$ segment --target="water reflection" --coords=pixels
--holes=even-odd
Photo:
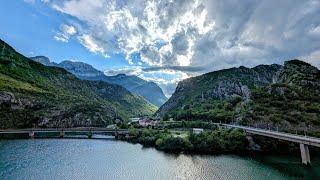
[[[4,140],[0,141],[0,176],[4,179],[289,179],[293,177],[306,178],[310,178],[319,177],[319,161],[314,158],[315,166],[309,170],[302,168],[299,159],[293,159],[286,157],[271,156],[269,157],[242,157],[231,155],[222,155],[218,156],[206,155],[168,154],[158,151],[153,148],[144,148],[140,145],[107,139],[36,139],[34,140]],[[93,138],[102,138],[98,136]]]

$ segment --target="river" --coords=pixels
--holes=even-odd
[[[109,138],[107,139],[31,139],[9,140],[0,140],[0,179],[68,179],[72,180],[89,179],[173,179],[267,179],[265,180],[302,178],[303,179],[319,179],[320,169],[320,159],[312,157],[313,168],[306,168],[301,165],[299,157],[293,156],[260,156],[252,157],[248,156],[224,155],[186,155],[184,154],[176,155],[164,153],[153,148],[145,148],[138,144],[131,144],[126,142],[118,141]]]

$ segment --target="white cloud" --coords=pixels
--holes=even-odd
[[[81,36],[79,36],[79,40],[83,46],[84,46],[90,51],[94,53],[99,53],[97,52],[103,53],[104,51],[104,49],[100,47],[99,46],[95,41],[90,35],[85,34]]]
[[[35,4],[36,2],[36,0],[22,0],[25,2],[31,4]],[[50,3],[50,0],[39,0],[43,3],[47,3],[46,4]]]
[[[104,73],[104,74],[108,76],[112,76],[120,74],[133,75],[137,75],[141,73],[142,71],[142,67],[138,66],[133,66],[135,67],[129,66],[131,67],[125,67],[118,69],[105,70]]]
[[[164,93],[167,97],[170,97],[174,91],[179,81],[180,81],[196,74],[197,73],[187,73],[180,70],[172,70],[176,67],[170,67],[173,69],[165,68],[166,69],[160,68],[144,68],[140,66],[128,66],[123,68],[117,69],[108,70],[104,71],[105,75],[110,76],[118,75],[119,74],[134,75],[139,77],[147,81],[151,81],[157,83],[162,89]]]
[[[50,3],[50,0],[41,0],[41,2],[46,3]]]
[[[300,59],[301,59],[309,63],[314,66],[318,67],[320,70],[320,50],[316,50],[318,51],[311,52],[311,53],[300,57]]]
[[[320,34],[320,25],[316,27],[315,27],[311,29],[310,29],[309,33],[312,35],[318,36],[319,38]]]
[[[167,97],[170,97],[173,93],[179,81],[190,77],[190,74],[180,71],[165,69],[161,70],[155,71],[147,71],[149,72],[144,71],[138,74],[139,77],[148,81],[152,81],[158,84],[162,89],[164,93]]]
[[[63,24],[61,27],[62,32],[69,35],[73,35],[77,32],[75,28],[76,27],[70,26],[72,25],[67,25]]]
[[[131,55],[135,53],[141,53],[144,62],[150,65],[165,65],[170,64],[187,66],[185,65],[190,65],[193,52],[194,41],[196,41],[195,36],[203,36],[214,28],[214,22],[206,20],[208,11],[197,0],[183,1],[181,0],[173,2],[169,1],[134,1],[122,2],[113,0],[107,2],[99,0],[97,1],[71,0],[69,1],[58,2],[51,4],[55,9],[63,13],[71,15],[84,22],[88,27],[86,35],[94,38],[100,46],[101,52],[116,51],[124,53],[131,64]],[[160,40],[168,44],[160,48],[155,47],[156,42]],[[174,41],[180,33],[181,35],[177,38],[184,39],[184,42]],[[180,44],[186,42],[186,49],[182,50]],[[180,53],[178,57],[175,53]]]
[[[55,36],[54,37],[55,40],[64,42],[68,42],[71,36],[75,35],[77,32],[74,26],[70,25],[62,24],[60,27],[60,32],[57,32]]]
[[[316,63],[315,57],[320,49],[320,0],[244,0],[240,2],[236,0],[174,0],[131,0],[127,1],[111,0],[97,0],[93,1],[83,0],[51,0],[50,6],[58,11],[74,18],[81,23],[81,28],[77,28],[79,42],[93,53],[99,53],[105,56],[109,53],[123,53],[133,69],[137,64],[155,67],[180,66],[189,67],[204,67],[197,73],[201,73],[220,69],[243,65],[251,67],[260,64],[281,63],[285,60],[300,57],[310,58],[312,62]],[[152,79],[159,83],[164,81],[179,80],[186,77],[182,72],[188,74],[188,77],[194,75],[187,72],[175,70],[176,76],[169,78],[163,78],[160,73]],[[142,60],[136,64],[131,59],[132,55],[139,53]],[[56,37],[62,41],[69,40],[64,35]]]
[[[24,0],[24,2],[31,4],[35,4],[35,0]]]

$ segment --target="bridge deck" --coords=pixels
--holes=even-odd
[[[227,124],[223,124],[215,123],[216,125],[220,125],[231,128],[235,128],[242,129],[249,133],[254,134],[270,137],[274,138],[293,142],[300,143],[313,146],[320,147],[320,139],[318,138],[311,137],[292,134],[287,133],[268,130],[255,128],[244,126]],[[83,128],[65,128],[37,129],[14,129],[0,130],[0,134],[23,134],[32,132],[37,133],[58,133],[63,131],[65,133],[90,133],[88,132],[95,133],[114,133],[116,132],[121,134],[124,133],[128,133],[128,129],[110,129],[94,127],[85,127]]]
[[[243,126],[227,124],[213,123],[219,126],[224,126],[228,128],[236,128],[241,129],[249,133],[278,139],[283,140],[299,143],[300,147],[302,163],[306,165],[310,165],[311,161],[310,162],[310,157],[308,145],[314,146],[316,147],[320,147],[320,139],[312,137],[297,135],[286,133],[274,131],[255,128]],[[28,134],[32,138],[34,137],[34,133],[49,133],[51,132],[60,133],[60,137],[64,137],[64,133],[78,133],[76,132],[88,133],[88,137],[91,138],[93,133],[113,133],[116,137],[120,134],[128,134],[128,129],[109,129],[103,128],[87,127],[84,128],[74,128],[52,129],[14,129],[0,130],[0,134],[19,134],[24,133]]]
[[[274,131],[261,129],[243,126],[226,124],[219,124],[226,127],[242,129],[249,133],[254,134],[270,137],[283,140],[294,142],[302,144],[311,145],[311,146],[320,147],[320,139],[318,138],[306,136],[297,135],[288,133]]]
[[[114,130],[116,129],[97,128],[64,128],[62,129],[14,129],[0,130],[0,134],[23,134],[31,132],[38,133],[57,133],[61,132],[68,133],[79,133],[83,132],[100,133],[116,133],[114,132],[121,133],[128,133],[128,130],[124,129],[120,129]]]

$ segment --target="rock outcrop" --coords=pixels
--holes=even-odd
[[[244,102],[249,102],[251,95],[251,89],[261,87],[267,85],[271,83],[274,75],[281,67],[280,65],[274,65],[261,65],[250,69],[245,67],[234,68],[212,72],[196,77],[187,79],[183,81],[179,82],[175,92],[172,96],[164,105],[160,107],[156,114],[157,116],[162,117],[168,112],[172,109],[185,105],[184,101],[188,101],[192,99],[191,101],[196,102],[200,102],[204,100],[213,100],[217,99],[222,100],[226,99],[231,98],[241,97]]]
[[[283,83],[291,85],[296,85],[301,87],[302,88],[312,88],[316,90],[320,90],[320,72],[316,67],[312,66],[309,64],[302,61],[296,60],[293,60],[285,62],[284,67],[279,70],[276,74],[274,79],[274,83]]]

